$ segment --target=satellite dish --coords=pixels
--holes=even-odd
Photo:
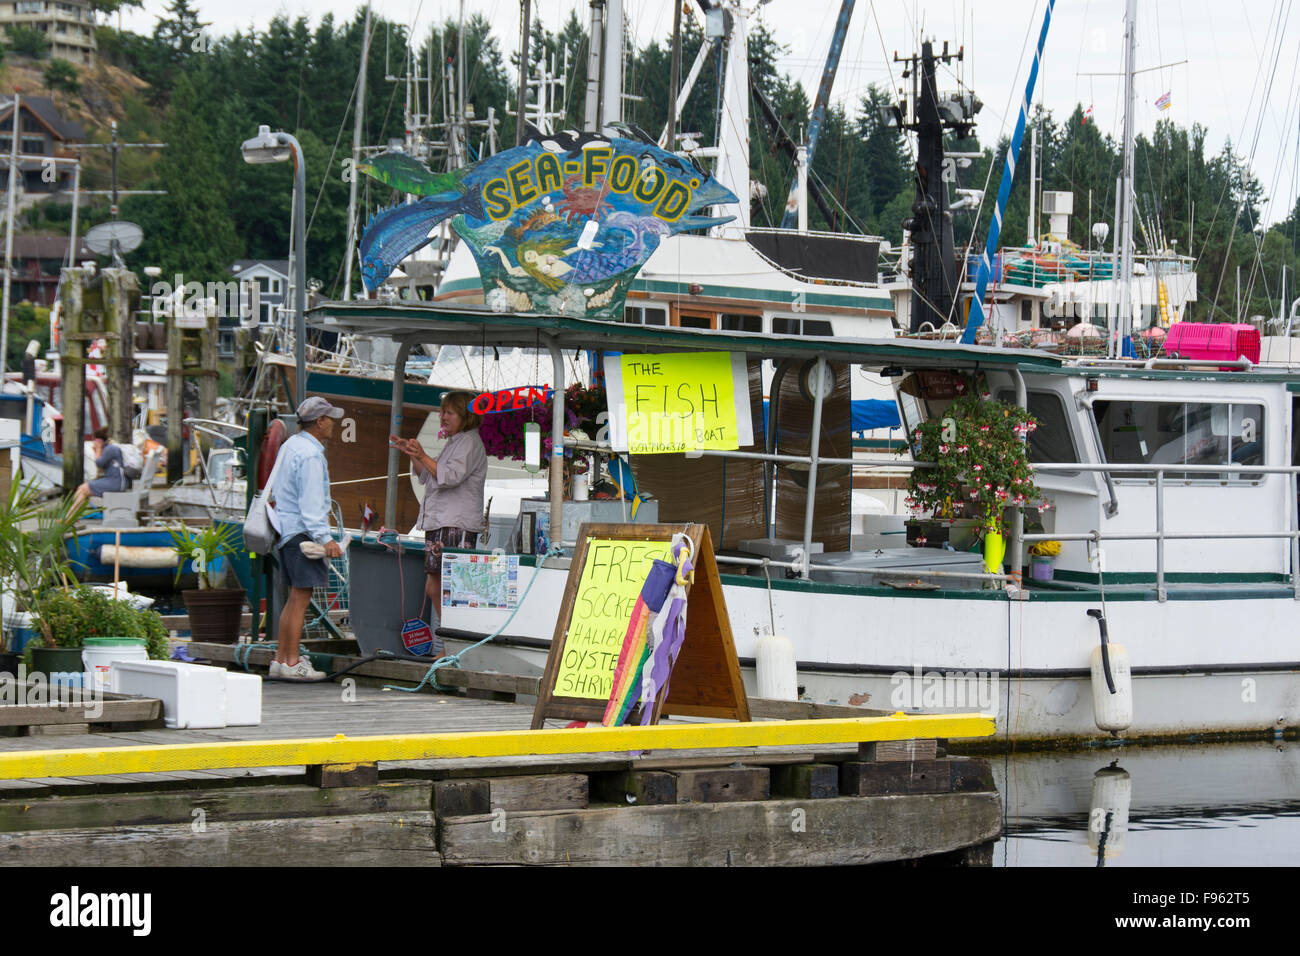
[[[98,225],[88,230],[83,241],[94,252],[99,255],[111,255],[112,242],[116,240],[121,254],[132,252],[141,245],[143,238],[143,231],[137,224],[126,221],[110,221]]]

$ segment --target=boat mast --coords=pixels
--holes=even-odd
[[[1036,208],[1037,186],[1036,182],[1038,149],[1038,126],[1036,122],[1031,129],[1031,142],[1029,176],[1029,210],[1027,224],[1027,243],[1030,248],[1037,248],[1037,221]]]
[[[622,96],[624,24],[622,0],[591,0],[587,87],[584,118],[586,130],[599,132],[608,124],[622,121]]]
[[[674,18],[670,73],[668,116],[664,134],[659,145],[671,152],[675,152],[678,115],[677,98],[679,94],[681,78],[681,25],[682,3],[678,0],[674,0]]]
[[[973,344],[978,330],[985,318],[983,298],[992,272],[992,264],[999,239],[1004,215],[1024,134],[1029,104],[1032,100],[1042,54],[1049,28],[1055,0],[1048,0],[1047,6],[1016,127],[1007,151],[992,221],[989,228],[985,249],[980,259],[975,290],[971,300],[969,316],[961,340],[963,344]]]
[[[15,92],[13,100],[13,129],[11,137],[7,190],[4,276],[3,281],[3,302],[0,306],[3,311],[0,333],[0,373],[7,372],[7,341],[9,326],[11,283],[11,267],[14,220],[14,208],[16,201],[16,173],[19,137],[20,94]]]
[[[961,136],[968,136],[979,101],[972,96],[946,100],[941,111],[937,90],[936,63],[963,60],[964,50],[949,54],[946,40],[941,53],[935,54],[931,41],[924,41],[921,55],[894,59],[908,65],[901,76],[912,79],[912,121],[903,123],[902,127],[917,133],[916,198],[912,207],[912,217],[903,223],[903,229],[909,232],[913,251],[910,266],[912,289],[910,308],[910,329],[914,334],[927,322],[937,328],[949,320],[958,286],[951,216],[948,207],[948,192],[943,173],[944,165],[943,134],[953,129]],[[908,116],[905,102],[899,106],[900,116]]]
[[[371,31],[371,7],[367,4],[365,14],[362,55],[357,84],[357,97],[354,114],[354,126],[352,146],[352,167],[349,185],[348,226],[345,262],[345,282],[342,301],[350,301],[352,268],[357,240],[356,210],[359,173],[357,167],[361,161],[361,144],[366,96],[366,87]]]
[[[749,109],[750,92],[747,41],[747,17],[741,2],[731,2],[719,12],[727,22],[725,72],[722,110],[719,125],[716,180],[737,196],[735,225],[747,230],[750,226]],[[723,227],[715,227],[709,233],[720,236]]]
[[[528,86],[527,78],[529,57],[530,23],[530,0],[521,0],[521,25],[519,67],[519,79],[517,99],[517,111],[515,147],[523,146],[525,138],[527,90]]]
[[[1126,38],[1125,53],[1125,92],[1123,156],[1123,168],[1121,181],[1120,260],[1120,298],[1117,328],[1111,331],[1108,353],[1113,358],[1132,353],[1131,337],[1133,328],[1131,285],[1133,276],[1133,200],[1135,177],[1134,121],[1136,108],[1134,76],[1136,53],[1136,0],[1126,0],[1125,21]]]
[[[781,223],[781,228],[794,228],[798,219],[800,231],[806,231],[806,186],[801,190],[800,182],[806,182],[806,169],[812,165],[830,94],[835,78],[845,38],[856,0],[842,0],[841,8],[837,19],[809,125],[806,148],[806,160],[803,160],[790,191]]]

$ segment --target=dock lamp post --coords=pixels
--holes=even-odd
[[[300,144],[294,136],[282,131],[271,132],[269,126],[261,125],[257,136],[243,142],[241,149],[244,161],[250,164],[274,163],[292,159],[294,166],[293,211],[293,229],[295,308],[295,353],[296,373],[294,403],[295,408],[305,400],[306,375],[305,362],[305,300],[307,291],[305,273],[305,164]]]

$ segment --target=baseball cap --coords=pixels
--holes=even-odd
[[[319,396],[313,396],[306,399],[298,406],[296,413],[300,423],[306,424],[327,416],[334,419],[342,419],[345,410],[337,406],[333,406],[325,399]]]

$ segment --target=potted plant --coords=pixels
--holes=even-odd
[[[65,536],[73,531],[85,508],[70,502],[47,503],[43,499],[43,493],[34,481],[11,483],[8,494],[0,498],[0,579],[12,594],[17,614],[31,615],[39,598],[50,586],[66,585],[73,577],[64,542]],[[16,672],[18,649],[6,632],[0,639],[0,671]],[[55,641],[47,626],[41,625],[39,645],[54,647]]]
[[[191,640],[233,644],[238,638],[245,597],[243,588],[223,588],[218,586],[222,574],[241,542],[237,525],[214,523],[197,530],[184,526],[170,528],[174,548],[180,557],[176,575],[178,581],[189,564],[197,574],[199,587],[181,592],[191,621]]]
[[[1036,542],[1029,547],[1031,578],[1038,581],[1052,581],[1054,574],[1054,563],[1061,550],[1061,542],[1054,540]]]
[[[168,633],[159,614],[149,609],[137,609],[127,601],[112,597],[107,589],[83,585],[75,588],[55,587],[45,592],[32,605],[42,633],[23,656],[30,662],[31,671],[48,674],[83,672],[83,650],[87,642],[122,640],[140,641],[151,658],[165,658],[168,653]]]
[[[991,573],[1000,573],[1004,551],[1005,513],[1009,507],[1022,505],[1039,496],[1024,444],[1028,435],[1038,427],[1036,421],[1023,408],[994,400],[986,391],[970,388],[953,401],[945,411],[918,426],[913,433],[915,457],[919,461],[935,462],[932,468],[914,469],[909,479],[909,497],[905,502],[913,512],[929,512],[933,517],[950,519],[963,516],[976,518],[983,529],[985,568]]]

